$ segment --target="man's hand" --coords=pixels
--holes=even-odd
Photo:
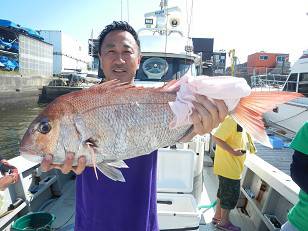
[[[228,114],[228,110],[223,100],[214,100],[214,102],[210,101],[207,97],[200,95],[195,95],[197,102],[193,102],[195,108],[191,116],[191,120],[193,123],[193,128],[192,132],[181,139],[180,142],[187,142],[191,140],[195,135],[203,135],[210,132],[220,124]]]
[[[74,159],[74,154],[72,153],[67,153],[66,156],[66,158],[63,164],[52,164],[52,159],[53,159],[52,155],[46,155],[43,159],[41,163],[41,167],[42,171],[48,171],[54,168],[59,169],[63,172],[61,173],[67,174],[72,170],[76,174],[78,175],[82,173],[84,170],[86,166],[86,159],[84,156],[80,156],[78,159],[77,164],[78,162],[77,166],[72,166]]]
[[[233,150],[232,154],[235,156],[241,156],[246,154],[246,151],[244,150],[238,149],[234,149],[236,150]]]
[[[8,186],[17,182],[18,178],[15,173],[11,173],[13,174],[9,174],[4,176],[0,178],[0,191],[1,191],[5,190]]]

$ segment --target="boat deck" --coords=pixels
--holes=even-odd
[[[281,149],[272,149],[264,146],[260,144],[256,143],[257,153],[258,156],[262,159],[281,171],[290,176],[290,165],[292,161],[293,150],[289,148],[285,147]]]
[[[51,213],[55,215],[56,219],[53,223],[54,228],[59,231],[68,231],[73,230],[74,226],[74,218],[75,214],[74,210],[75,196],[75,186],[74,188],[75,181],[71,180],[64,187],[63,195],[58,199],[44,208],[43,210]],[[218,184],[217,177],[213,173],[213,167],[204,167],[203,172],[204,183],[203,184],[203,191],[201,195],[200,204],[205,205],[209,205],[216,200],[216,192]],[[256,230],[252,222],[249,217],[240,212],[238,209],[234,209],[231,213],[231,221],[236,225],[240,226],[243,231],[247,230],[252,231]],[[202,212],[202,217],[200,222],[200,226],[199,230],[204,231],[217,230],[213,224],[211,224],[211,220],[214,214],[214,208],[205,209],[199,211]]]

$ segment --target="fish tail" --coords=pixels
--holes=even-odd
[[[302,97],[303,95],[299,93],[289,92],[259,92],[253,91],[249,96],[241,98],[239,103],[235,110],[231,112],[231,116],[234,118],[237,123],[247,130],[247,131],[255,140],[268,147],[272,147],[272,146],[266,133],[262,114],[273,109],[278,105],[289,101],[296,98]]]

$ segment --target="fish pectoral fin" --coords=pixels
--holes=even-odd
[[[125,182],[125,179],[123,175],[120,170],[112,166],[108,165],[108,163],[104,162],[100,162],[102,163],[98,163],[96,167],[106,176],[111,179],[115,181],[118,181]]]
[[[76,117],[74,119],[74,124],[77,131],[80,135],[83,142],[87,142],[91,139],[92,135],[88,133],[91,130],[87,129],[85,122],[81,116],[82,115],[76,115]]]
[[[118,168],[129,168],[127,164],[122,160],[115,160],[111,161],[105,161],[106,164],[113,167]]]

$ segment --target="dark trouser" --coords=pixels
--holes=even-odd
[[[234,209],[236,205],[239,198],[240,192],[240,180],[237,180],[226,178],[222,176],[218,176],[219,180],[219,187],[217,192],[217,196],[220,200],[220,204],[221,208],[230,210]]]

